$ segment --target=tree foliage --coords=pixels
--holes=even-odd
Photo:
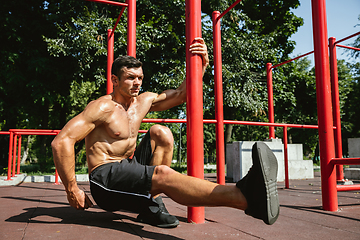
[[[0,130],[6,130],[12,128],[61,129],[67,121],[80,112],[92,100],[105,94],[105,76],[107,48],[107,29],[113,28],[121,8],[93,2],[72,0],[52,0],[44,1],[36,0],[20,1],[5,1],[2,5],[0,18],[3,25],[3,32],[0,36],[1,43],[0,56],[2,67],[0,71],[0,111],[2,118],[0,122]],[[267,62],[278,63],[288,59],[296,44],[288,39],[303,23],[302,19],[294,15],[290,10],[299,7],[299,0],[244,0],[221,19],[223,67],[224,113],[226,119],[232,119],[252,121],[267,121],[267,102],[265,66]],[[145,78],[143,82],[143,91],[160,92],[169,88],[176,88],[185,78],[185,0],[137,0],[137,58],[143,62]],[[275,121],[311,124],[316,124],[316,116],[314,74],[306,60],[302,60],[274,70]],[[214,10],[223,11],[232,4],[233,0],[202,0],[203,28],[202,33],[209,49],[211,66],[213,65],[211,15]],[[231,140],[262,140],[267,137],[267,127],[229,126],[227,138]],[[204,118],[214,119],[214,88],[213,73],[210,66],[204,77]],[[126,54],[126,27],[127,11],[125,11],[115,31],[114,57]],[[351,69],[357,77],[346,82],[342,95],[347,96],[352,93],[357,93],[359,71],[357,66],[340,65],[347,79]],[[211,157],[215,154],[215,134],[214,125],[205,125],[204,130],[205,155]],[[38,158],[51,158],[50,138],[40,137],[32,144]],[[354,116],[347,112],[356,101],[356,97],[349,97],[342,100],[347,127],[352,134],[358,131],[352,120]],[[147,115],[153,118],[185,118],[186,104],[167,111]],[[176,145],[181,141],[182,149],[186,147],[186,125],[168,124],[174,134]],[[308,137],[291,129],[295,141],[307,141],[317,134],[312,132]],[[80,157],[83,142],[76,147]],[[0,150],[6,153],[6,140],[3,140],[5,148]],[[149,128],[150,124],[143,124],[142,128]],[[175,157],[179,150],[175,147]],[[181,155],[185,156],[185,151],[181,150]]]

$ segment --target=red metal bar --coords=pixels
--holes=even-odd
[[[271,63],[267,63],[266,65],[267,73],[267,83],[268,101],[268,115],[269,121],[270,123],[274,123],[274,114],[273,95],[273,91],[272,72],[272,65]],[[269,129],[269,139],[274,139],[275,137],[275,130],[273,126],[270,126]]]
[[[129,56],[132,56],[136,58],[136,0],[127,0],[128,4],[128,27],[127,32],[128,30],[127,37],[127,52]]]
[[[242,1],[240,0],[238,0],[235,2],[227,9],[220,15],[217,17],[217,20],[219,20],[227,13],[235,6]]]
[[[224,124],[231,124],[244,125],[265,126],[284,127],[284,126],[296,128],[298,128],[317,129],[319,127],[316,125],[305,125],[297,124],[277,123],[257,122],[246,121],[228,120],[224,120]],[[143,119],[143,121],[141,122],[148,123],[187,123],[187,119]],[[214,124],[218,121],[217,120],[207,119],[203,119],[203,123],[210,124]]]
[[[14,133],[10,131],[9,136],[9,146],[8,163],[8,168],[7,179],[5,180],[12,180],[11,177],[11,169],[12,165],[11,167],[12,159],[12,154],[13,150],[12,152],[13,144],[12,145],[13,141],[13,137]]]
[[[356,33],[344,38],[339,40],[336,42],[334,43],[337,45],[339,43],[349,39],[358,35],[360,35],[360,31]]]
[[[213,25],[213,29],[214,67],[214,74],[215,96],[215,109],[216,129],[216,151],[217,173],[217,183],[220,184],[225,185],[225,158],[224,135],[224,131],[223,100],[223,95],[222,72],[222,62],[221,43],[220,20],[220,11],[214,11],[212,15]]]
[[[18,146],[18,155],[17,159],[18,157],[17,166],[17,174],[20,174],[20,170],[21,156],[21,147],[22,135],[19,135]]]
[[[245,125],[264,126],[285,127],[283,126],[298,128],[305,128],[312,129],[316,129],[319,127],[316,125],[305,125],[295,124],[277,123],[272,123],[258,122],[244,121],[228,120],[224,120],[224,123],[227,124],[232,124]]]
[[[336,185],[336,173],[333,168],[329,163],[331,159],[335,156],[334,148],[333,123],[331,102],[329,58],[327,44],[328,39],[327,34],[326,7],[325,0],[312,0],[313,37],[314,39],[315,63],[316,87],[317,97],[319,142],[321,155],[320,154],[321,172],[322,196],[322,204],[324,210],[333,211],[338,211],[338,203]]]
[[[142,122],[145,123],[187,123],[187,119],[143,119]]]
[[[12,157],[13,155],[12,164],[12,177],[15,177],[16,160],[16,154],[17,138],[17,134],[15,134],[13,140],[13,152]]]
[[[55,181],[54,185],[60,185],[59,180],[59,175],[57,169],[55,169]]]
[[[285,188],[288,189],[289,189],[289,180],[288,163],[288,141],[287,128],[286,125],[283,129],[283,134],[284,152],[284,158],[285,176]]]
[[[98,2],[100,3],[112,5],[117,6],[126,7],[129,5],[126,3],[117,2],[105,0],[86,0],[89,1],[94,2]]]
[[[111,78],[112,74],[111,72],[112,64],[114,60],[114,33],[112,29],[108,29],[107,32],[107,39],[108,43],[107,50],[107,94],[108,94],[112,93],[113,89],[113,86]]]
[[[356,165],[360,164],[360,158],[333,158],[330,163],[330,164],[335,165]]]
[[[335,145],[335,157],[340,158],[342,157],[342,144],[341,129],[340,106],[339,98],[338,75],[337,63],[336,48],[336,44],[335,46],[336,39],[332,36],[329,40],[330,65],[331,88],[332,98],[333,119],[336,129],[334,129]],[[336,169],[336,176],[338,181],[344,181],[344,177],[343,166],[337,164]]]
[[[0,131],[0,135],[10,134],[10,132],[8,131]]]
[[[24,132],[20,132],[14,131],[14,134],[18,134],[19,133],[23,135],[56,135],[59,133],[51,132],[52,133],[48,132],[50,133],[46,132],[33,132],[35,131],[26,132],[22,131]]]
[[[272,69],[273,67],[273,69],[288,63],[298,59],[304,57],[313,53],[315,52],[313,51],[307,53],[294,58],[278,64],[273,66]]]
[[[187,51],[186,62],[187,79],[186,80],[187,102],[187,145],[188,175],[203,179],[204,177],[204,165],[203,158],[204,160],[203,147],[203,100],[202,77],[202,60],[200,55],[188,53],[189,46],[194,42],[195,37],[201,37],[201,0],[186,0],[186,13],[185,11],[186,19],[186,47]],[[188,207],[188,221],[195,223],[205,223],[205,216],[204,207]]]
[[[338,192],[345,191],[359,191],[360,189],[360,184],[357,184],[353,185],[337,185],[336,187]]]
[[[116,28],[123,13],[125,9],[125,7],[123,7],[120,13],[114,26],[112,30],[113,30],[113,35],[114,33]]]
[[[8,131],[13,132],[17,132],[21,134],[23,132],[43,132],[54,133],[58,133],[62,130],[58,130],[42,129],[11,129]]]
[[[350,49],[360,51],[360,48],[353,47],[342,45],[337,44],[336,46],[339,47]]]

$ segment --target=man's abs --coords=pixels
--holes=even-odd
[[[118,139],[110,137],[106,132],[107,131],[102,131],[100,135],[98,134],[96,128],[92,133],[87,136],[85,140],[86,144],[86,149],[87,161],[90,174],[94,168],[104,164],[115,161],[120,161],[123,159],[130,157],[133,153],[135,149],[136,145],[136,138]]]

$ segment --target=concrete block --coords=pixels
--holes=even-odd
[[[227,177],[232,178],[234,182],[238,181],[246,175],[252,165],[252,147],[255,142],[253,141],[239,141],[231,144],[227,144],[226,149]],[[289,179],[303,179],[314,178],[313,164],[312,160],[303,160],[303,149],[302,144],[288,144]],[[263,142],[269,146],[269,147],[273,152],[277,159],[278,163],[278,175],[277,182],[285,181],[284,147],[280,139],[271,139]]]
[[[252,165],[252,147],[255,142],[253,141],[238,141],[240,142],[235,142],[231,144],[227,144],[226,150],[227,150],[226,156],[227,164],[227,177],[232,178],[234,182],[238,181],[246,175]],[[281,141],[266,141],[265,144],[267,144],[274,153],[278,161],[278,181],[284,181],[285,175],[284,168],[283,151],[283,147]]]
[[[348,145],[349,157],[352,158],[360,157],[360,138],[348,138]],[[350,165],[349,168],[360,168],[360,165]]]
[[[344,175],[345,179],[354,180],[360,180],[360,168],[344,168]]]
[[[7,180],[7,176],[1,176],[0,179],[0,186],[12,186],[20,184],[26,177],[26,174],[18,174],[20,175],[15,175],[15,177],[12,177],[11,180]]]
[[[289,171],[289,179],[310,179],[314,178],[314,174],[313,161],[311,160],[293,160],[289,161],[288,169]]]
[[[291,161],[296,161],[303,160],[303,145],[301,144],[288,144],[288,160]]]
[[[76,181],[81,182],[88,182],[89,180],[89,175],[87,174],[80,174],[76,175]]]

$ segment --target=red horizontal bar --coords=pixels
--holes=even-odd
[[[349,49],[360,51],[360,48],[350,47],[351,46],[340,45],[338,44],[335,46]]]
[[[57,132],[33,132],[35,131],[27,132],[26,131],[18,132],[14,131],[15,134],[22,135],[56,135],[59,133]]]
[[[8,131],[0,131],[0,134],[10,134],[10,132]]]
[[[224,124],[233,124],[244,125],[265,126],[284,127],[301,128],[316,129],[319,127],[316,125],[305,125],[297,124],[277,123],[258,122],[244,121],[228,120],[224,120]],[[141,122],[148,123],[185,123],[188,121],[185,119],[143,119],[143,121]],[[214,124],[218,121],[217,120],[209,119],[204,119],[203,122],[209,124]],[[336,126],[332,128],[336,129]]]
[[[356,33],[344,38],[339,40],[336,42],[334,43],[337,44],[341,42],[349,39],[360,34],[360,31]]]
[[[106,0],[86,0],[89,1],[94,2],[98,2],[100,3],[112,5],[117,6],[127,7],[128,5],[127,3],[123,3],[110,1]]]
[[[337,185],[337,190],[338,192],[345,191],[359,191],[360,189],[360,184],[357,184],[353,185]]]
[[[224,124],[250,125],[259,126],[265,126],[284,127],[301,128],[316,129],[319,127],[316,125],[304,125],[296,124],[276,123],[256,122],[244,121],[228,120],[224,120]],[[15,134],[24,135],[54,135],[58,134],[61,130],[56,130],[36,129],[11,129],[7,132],[1,132],[0,130],[0,134],[10,134],[10,132],[14,132]],[[141,122],[148,123],[187,123],[187,119],[143,119],[143,121]],[[205,119],[204,118],[203,123],[210,124],[214,124],[218,121],[217,120],[211,119]],[[148,130],[139,130],[140,133],[144,133]],[[335,126],[334,129],[336,129]]]
[[[145,123],[187,123],[187,119],[143,119],[142,122]],[[218,121],[216,120],[209,119],[205,119],[204,118],[203,123],[211,124],[212,123],[214,124]]]
[[[9,129],[10,132],[60,132],[60,130],[43,129],[42,129]]]
[[[301,128],[317,129],[319,127],[316,125],[305,125],[295,124],[277,123],[271,123],[259,122],[241,121],[228,120],[224,120],[224,124],[236,124],[247,125],[264,126],[284,127]]]
[[[331,159],[330,163],[334,165],[355,165],[360,164],[360,158],[334,158],[332,159]]]
[[[143,119],[142,122],[147,123],[185,123],[187,122],[186,119]]]
[[[301,55],[297,57],[286,61],[273,66],[272,67],[273,69],[282,65],[286,64],[290,62],[306,56],[311,54],[315,52],[314,51],[310,51],[312,52],[309,52],[305,54]]]

